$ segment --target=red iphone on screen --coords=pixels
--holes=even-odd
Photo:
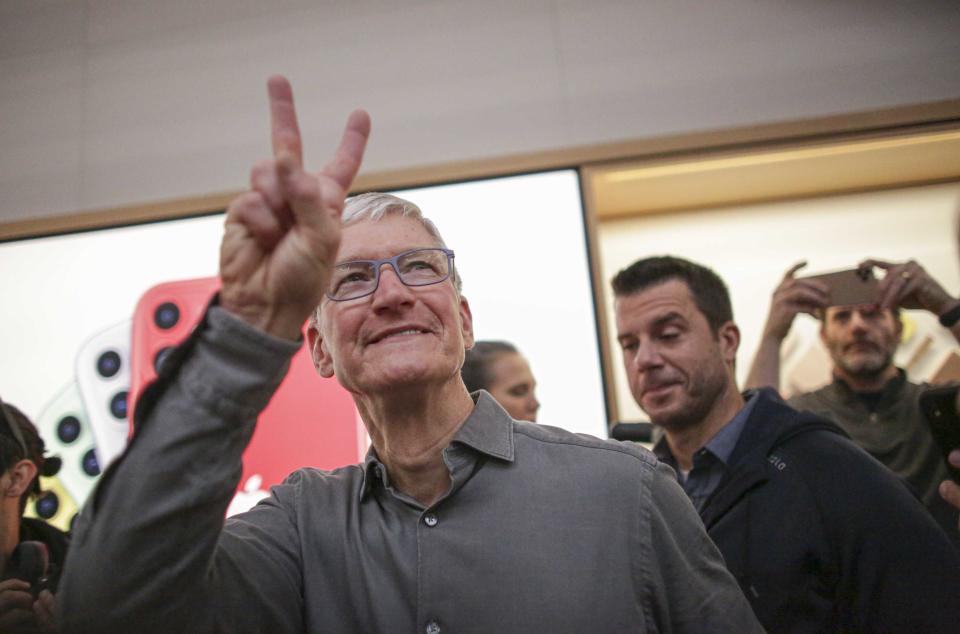
[[[269,486],[280,482],[293,471],[304,466],[328,469],[358,462],[366,451],[365,435],[351,396],[335,379],[324,379],[316,373],[307,346],[303,345],[292,359],[288,373],[265,410],[260,415],[254,435],[243,457],[243,474],[231,512],[245,510],[241,500],[256,501]],[[138,302],[133,318],[131,350],[131,383],[129,397],[131,421],[137,399],[147,384],[156,378],[157,371],[170,349],[183,341],[199,321],[213,295],[219,288],[219,278],[203,278],[163,283],[148,290]]]

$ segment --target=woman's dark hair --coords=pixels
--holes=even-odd
[[[4,417],[6,421],[0,421],[0,473],[5,472],[21,460],[27,459],[33,462],[37,468],[37,475],[21,497],[21,513],[25,507],[28,499],[32,496],[39,496],[41,492],[39,475],[43,473],[46,460],[44,456],[45,445],[36,428],[24,414],[16,407],[4,402],[0,402],[0,416]],[[17,426],[25,446],[21,445],[19,440],[14,436],[12,425]]]
[[[490,366],[495,359],[505,353],[518,353],[516,347],[508,342],[487,340],[475,342],[474,347],[466,352],[465,360],[461,372],[463,380],[469,392],[473,392],[480,389],[489,389],[492,378],[490,374]]]

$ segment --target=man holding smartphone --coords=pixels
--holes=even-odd
[[[734,373],[740,338],[725,283],[709,268],[680,258],[663,256],[641,259],[619,272],[613,279],[617,336],[630,389],[637,403],[663,433],[653,451],[663,462],[671,465],[764,627],[771,632],[955,632],[960,618],[960,604],[954,600],[960,583],[960,555],[902,482],[844,436],[841,428],[818,416],[788,407],[771,388],[740,392]]]
[[[893,358],[902,336],[899,308],[928,310],[960,341],[960,301],[950,296],[932,276],[915,261],[897,263],[867,258],[858,267],[861,271],[884,270],[886,275],[876,285],[875,301],[869,304],[843,305],[842,293],[820,279],[795,276],[806,263],[799,263],[788,271],[774,293],[764,331],[746,383],[748,389],[769,386],[780,389],[780,348],[798,313],[814,314],[821,321],[820,336],[833,362],[831,383],[817,390],[792,396],[787,402],[795,408],[814,412],[837,423],[863,448],[910,484],[941,526],[952,535],[956,534],[957,514],[938,493],[938,487],[948,476],[944,458],[929,429],[921,411],[920,397],[929,386],[908,381],[904,370],[894,364]]]

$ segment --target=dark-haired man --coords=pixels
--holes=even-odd
[[[909,483],[939,524],[953,536],[958,520],[958,512],[946,504],[938,493],[938,486],[949,476],[942,453],[933,438],[921,412],[920,397],[931,386],[908,381],[904,370],[894,364],[893,358],[903,336],[899,308],[923,309],[940,317],[940,322],[960,341],[960,301],[950,296],[930,274],[916,262],[895,263],[870,258],[859,265],[865,269],[876,267],[887,272],[880,282],[877,305],[832,306],[829,289],[819,281],[794,276],[804,263],[796,265],[788,271],[774,293],[764,331],[747,380],[748,388],[769,386],[779,390],[780,374],[780,348],[798,313],[808,313],[821,319],[820,337],[832,360],[832,382],[817,390],[792,396],[788,401],[794,408],[810,411],[834,421],[848,433],[853,441]]]
[[[769,388],[741,395],[735,382],[734,365],[740,339],[726,288],[718,276],[703,266],[671,256],[642,259],[617,274],[613,281],[618,338],[631,390],[637,402],[664,433],[654,452],[674,469],[762,624],[774,632],[840,631],[951,632],[960,620],[960,605],[954,599],[960,583],[960,559],[943,533],[899,480],[847,439],[840,428],[813,415],[792,410]]]
[[[39,519],[23,517],[28,499],[40,494],[39,473],[44,464],[44,445],[33,425],[18,408],[0,401],[0,632],[8,633],[21,632],[25,633],[53,631],[53,613],[54,599],[50,589],[31,588],[31,582],[23,578],[25,571],[43,573],[42,560],[47,559],[47,571],[53,576],[45,581],[53,588],[64,560],[68,542],[66,534]],[[37,547],[45,549],[43,554],[36,552]]]

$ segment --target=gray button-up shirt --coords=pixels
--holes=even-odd
[[[642,448],[512,420],[485,392],[475,394],[476,406],[442,456],[450,470],[450,490],[429,509],[393,487],[389,475],[372,450],[363,464],[330,471],[299,469],[255,508],[224,523],[223,514],[239,480],[239,460],[259,412],[278,383],[294,346],[271,339],[214,307],[191,345],[177,353],[155,393],[162,393],[156,406],[149,410],[128,453],[106,475],[96,499],[82,514],[61,586],[62,611],[69,632],[435,632],[758,632],[753,614],[671,471]]]

